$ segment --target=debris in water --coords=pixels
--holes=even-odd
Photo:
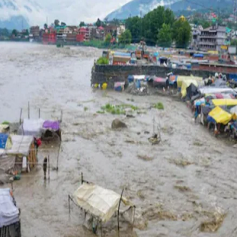
[[[112,129],[127,128],[127,125],[118,119],[114,119],[116,120],[113,120],[112,125]]]
[[[194,164],[194,163],[184,159],[173,159],[175,160],[170,160],[170,163],[172,163],[178,166],[183,167],[184,167]]]
[[[208,215],[210,219],[206,221],[201,223],[200,230],[203,232],[216,232],[221,226],[226,216],[226,213],[224,213],[220,210],[215,211],[217,212],[212,213],[208,213]]]
[[[181,192],[189,192],[192,190],[188,187],[184,186],[175,185],[174,188],[179,190]]]
[[[154,159],[153,157],[150,157],[146,155],[137,155],[138,158],[143,160],[146,161],[150,161]]]
[[[155,134],[150,138],[148,138],[149,142],[153,145],[159,144],[161,140],[160,138],[161,137],[157,135],[159,134]]]

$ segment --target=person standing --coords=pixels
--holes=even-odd
[[[44,159],[43,166],[44,176],[44,180],[46,180],[47,168],[48,159],[45,157]]]

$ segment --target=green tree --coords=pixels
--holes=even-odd
[[[231,40],[231,44],[230,42],[231,46],[237,46],[237,39],[235,39]]]
[[[60,22],[60,21],[56,19],[54,22],[55,27],[56,26],[59,26]]]
[[[102,22],[98,17],[96,24],[97,28],[98,27],[102,26]]]
[[[108,33],[105,38],[105,43],[109,45],[112,39],[112,35],[109,33]]]
[[[168,25],[164,23],[162,26],[162,27],[158,34],[158,41],[157,41],[159,46],[164,47],[170,47],[172,43],[172,31],[170,25]]]
[[[44,27],[45,30],[46,28],[47,30],[48,26],[45,22]]]
[[[80,22],[79,26],[82,27],[86,26],[85,25],[85,22]]]
[[[130,31],[128,30],[124,30],[126,31],[122,33],[119,37],[119,43],[122,44],[130,44],[132,40],[132,36]]]
[[[125,23],[125,25],[126,29],[130,30],[130,31],[132,35],[132,41],[133,43],[137,43],[141,41],[141,25],[142,21],[141,18],[140,18],[136,16],[137,17],[128,18]]]
[[[133,42],[139,42],[143,37],[147,43],[147,44],[154,45],[157,43],[158,38],[158,34],[164,23],[171,26],[171,28],[174,22],[175,18],[175,17],[173,13],[170,9],[166,9],[163,7],[159,6],[159,7],[155,9],[147,14],[142,18],[136,17],[134,17],[127,19],[126,24],[126,28],[131,31],[132,35]]]
[[[15,28],[12,32],[12,35],[17,36],[18,32]]]
[[[205,29],[211,26],[210,22],[204,20],[204,21],[201,22],[202,27]]]
[[[185,18],[184,20],[180,18],[174,23],[173,28],[173,38],[176,44],[176,47],[181,48],[186,48],[188,46],[191,39],[191,27],[188,21]]]

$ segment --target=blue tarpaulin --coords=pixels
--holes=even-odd
[[[229,79],[232,80],[237,81],[237,74],[229,74]]]
[[[134,82],[134,76],[133,75],[129,75],[128,78],[128,82],[130,83]]]
[[[203,58],[205,56],[202,54],[194,54],[193,57],[199,58]]]
[[[1,134],[0,132],[0,149],[5,149],[8,138],[8,135],[6,134]]]

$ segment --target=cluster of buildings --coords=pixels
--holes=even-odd
[[[50,27],[46,27],[42,29],[41,30],[39,26],[33,26],[30,28],[30,32],[29,37],[30,41],[41,41],[45,44],[51,44],[63,41],[65,42],[72,43],[83,42],[93,40],[99,40],[104,41],[107,34],[110,33],[112,36],[112,42],[115,42],[118,38],[119,35],[125,31],[125,26],[123,25],[110,25],[100,26],[98,27],[94,25],[87,25],[82,27],[74,26],[61,25],[63,24],[59,25],[51,25]]]

